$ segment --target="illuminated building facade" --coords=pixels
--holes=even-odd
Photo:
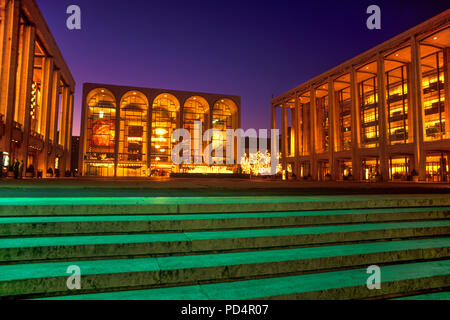
[[[73,105],[73,98],[75,82],[37,5],[34,0],[0,0],[0,139],[0,151],[3,169],[7,170],[14,159],[24,160],[24,173],[27,168],[34,168],[33,172],[42,171],[44,176],[50,167],[54,173],[57,168],[61,173],[70,169],[70,158]]]
[[[231,173],[236,169],[236,165],[226,165],[225,156],[222,165],[216,164],[209,166],[205,164],[194,164],[194,158],[190,164],[174,165],[171,157],[172,149],[179,140],[171,140],[172,132],[179,128],[187,129],[191,136],[191,153],[193,158],[195,148],[203,148],[212,142],[197,141],[201,138],[194,134],[194,121],[202,122],[202,133],[211,128],[219,130],[223,134],[214,136],[212,141],[222,140],[226,154],[226,129],[235,129],[240,127],[240,98],[236,96],[169,90],[143,88],[87,83],[83,85],[83,102],[80,144],[79,172],[84,176],[117,177],[144,177],[152,175],[167,175],[172,172],[200,173]]]
[[[449,65],[450,59],[450,9],[439,15],[385,42],[273,99],[271,105],[271,127],[277,128],[277,113],[281,113],[281,161],[284,169],[295,173],[298,178],[310,177],[314,180],[330,180],[383,181],[417,179],[430,182],[449,181],[450,139]]]

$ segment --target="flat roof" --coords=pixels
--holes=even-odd
[[[61,71],[62,78],[64,79],[66,84],[70,86],[72,93],[75,89],[75,81],[52,34],[35,0],[22,0],[21,7],[25,15],[36,28],[36,35],[39,40],[43,46],[45,50],[50,56],[54,58],[54,62],[56,67]]]
[[[410,40],[412,36],[416,36],[421,35],[423,38],[450,23],[450,9],[448,9],[443,12],[408,30],[374,47],[351,59],[305,82],[272,99],[270,104],[274,105],[285,102],[285,100],[290,98],[297,93],[304,91],[311,87],[322,84],[326,80],[331,77],[338,77],[349,70],[351,67],[363,64],[369,60],[374,59],[378,53],[391,50],[396,47],[401,45]]]

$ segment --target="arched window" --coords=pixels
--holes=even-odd
[[[173,130],[177,129],[178,120],[179,116],[180,104],[177,98],[170,94],[166,93],[158,96],[153,102],[152,117],[151,160],[152,165],[162,168],[171,168],[172,166],[171,157],[172,145],[174,141],[170,140]]]
[[[194,163],[194,154],[202,155],[205,145],[203,141],[203,134],[209,127],[209,105],[205,99],[199,96],[195,96],[190,98],[185,102],[183,110],[183,128],[189,130],[191,141],[191,163]],[[199,135],[194,134],[194,128],[195,122],[201,122],[201,131]]]
[[[136,91],[132,91],[125,94],[121,100],[120,107],[120,125],[119,148],[119,158],[117,172],[117,176],[146,176],[147,150],[147,137],[148,109],[149,107],[147,98],[140,92]]]
[[[87,97],[87,124],[86,141],[87,139],[85,154],[85,166],[84,171],[86,175],[105,176],[114,176],[115,144],[116,103],[114,95],[106,89],[98,88],[90,92]]]
[[[235,128],[234,120],[235,122],[235,115],[237,112],[237,106],[232,100],[228,99],[221,99],[215,103],[213,108],[212,115],[212,128],[221,132],[219,136],[213,136],[213,146],[218,144],[222,144],[223,151],[223,155],[215,155],[215,151],[213,154],[213,161],[217,161],[221,156],[223,163],[226,163],[226,130]]]

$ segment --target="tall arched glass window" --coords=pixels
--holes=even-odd
[[[172,169],[171,154],[174,141],[172,141],[171,137],[173,130],[177,129],[180,106],[178,99],[174,96],[170,94],[161,94],[153,101],[152,116],[151,161],[152,166],[161,169]]]
[[[208,120],[209,122],[209,106],[207,102],[204,98],[197,96],[188,99],[184,105],[183,112],[183,128],[188,130],[190,134],[191,142],[191,163],[194,163],[194,155],[197,154],[202,155],[205,146],[205,142],[203,142],[203,134],[209,127]],[[194,132],[194,128],[195,122],[201,122],[201,131],[197,136]]]
[[[147,135],[148,111],[149,107],[147,98],[140,92],[136,91],[132,91],[125,94],[121,100],[120,109],[120,125],[119,148],[119,158],[117,172],[117,176],[146,176],[147,170]]]
[[[237,110],[236,104],[232,100],[228,99],[221,99],[215,103],[213,108],[211,124],[213,129],[220,131],[220,134],[213,137],[212,142],[214,147],[222,144],[223,151],[223,155],[217,154],[215,150],[213,153],[213,161],[217,161],[220,157],[225,165],[226,162],[226,129],[234,129],[235,126],[234,121]]]
[[[90,92],[87,97],[87,113],[86,148],[84,157],[85,161],[84,171],[85,175],[103,176],[114,176],[115,143],[116,102],[113,94],[105,89],[99,88]]]

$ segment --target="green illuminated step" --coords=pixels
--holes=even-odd
[[[439,195],[358,195],[346,196],[341,195],[337,196],[266,196],[254,197],[250,196],[232,197],[111,197],[55,198],[0,198],[0,216],[44,216],[67,215],[100,215],[123,214],[133,215],[138,214],[176,214],[209,213],[258,212],[289,211],[351,209],[405,207],[450,206],[450,197]]]
[[[13,261],[59,259],[90,257],[103,257],[197,252],[222,250],[264,248],[325,243],[397,238],[424,236],[450,235],[450,220],[436,220],[430,221],[362,224],[312,227],[244,230],[151,234],[89,236],[50,237],[16,238],[0,239],[0,261]]]
[[[77,216],[43,217],[0,217],[0,236],[54,235],[65,234],[90,234],[113,233],[162,232],[218,229],[230,229],[268,227],[296,226],[322,224],[375,222],[409,220],[428,219],[441,219],[450,218],[450,207],[418,208],[371,209],[344,210],[312,211],[242,213],[211,214],[147,215],[103,216]]]
[[[222,300],[257,299],[265,298],[280,299],[357,299],[373,297],[381,297],[392,294],[400,294],[418,290],[428,290],[450,286],[450,260],[437,261],[384,266],[381,267],[381,289],[369,290],[366,285],[369,275],[366,268],[283,277],[275,277],[262,279],[177,287],[113,292],[75,295],[50,298],[51,299],[108,300],[106,299],[124,300],[199,300],[203,299]]]
[[[393,299],[394,300],[450,300],[450,291],[445,291],[447,292],[441,292],[433,293],[418,295],[404,297]]]
[[[83,290],[126,288],[149,285],[192,283],[198,281],[231,279],[272,275],[345,267],[418,260],[433,258],[450,258],[450,238],[395,241],[333,246],[218,254],[168,257],[65,262],[23,264],[0,266],[0,296],[52,293],[58,292],[68,293],[66,282],[69,275],[65,272],[70,265],[77,265],[81,270]]]

